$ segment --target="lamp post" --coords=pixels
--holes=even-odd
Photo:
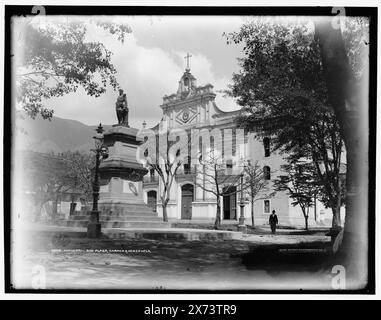
[[[244,165],[243,170],[240,176],[240,214],[238,228],[239,231],[246,231],[247,228],[246,228],[244,212],[244,208],[245,204],[244,203],[243,186],[244,172],[245,167]]]
[[[101,233],[101,225],[99,221],[99,216],[98,203],[100,186],[99,181],[99,169],[100,161],[103,156],[107,154],[107,149],[103,145],[103,134],[104,130],[100,123],[96,130],[97,134],[93,137],[95,142],[95,149],[90,150],[95,152],[96,159],[95,168],[95,175],[93,185],[93,205],[92,210],[90,213],[90,219],[87,228],[87,238],[96,238],[100,237]]]

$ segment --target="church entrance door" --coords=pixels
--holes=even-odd
[[[157,200],[157,192],[155,191],[149,191],[147,194],[147,204],[152,210],[156,212]]]
[[[192,206],[194,189],[193,185],[189,184],[187,184],[181,187],[182,194],[181,203],[181,219],[190,220],[192,217]]]
[[[236,202],[236,186],[229,187],[231,188],[225,187],[222,191],[227,195],[223,196],[223,219],[229,220],[233,220],[236,219],[236,213],[237,209]]]

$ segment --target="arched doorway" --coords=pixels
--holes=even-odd
[[[192,205],[194,194],[194,188],[192,184],[186,184],[181,187],[181,195],[182,193],[181,202],[181,219],[191,220],[192,216]]]
[[[235,186],[230,186],[232,187],[225,187],[223,190],[224,194],[223,199],[223,219],[232,220],[236,219],[236,213],[237,209],[236,200],[236,191],[237,191]]]
[[[157,202],[157,192],[155,191],[149,191],[147,194],[147,203],[148,207],[152,208],[152,210],[156,212]]]

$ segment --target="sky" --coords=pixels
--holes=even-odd
[[[238,31],[243,22],[244,17],[224,16],[126,16],[113,18],[114,21],[128,24],[132,29],[132,33],[128,35],[123,44],[108,32],[92,25],[88,29],[87,41],[98,41],[104,43],[109,50],[113,52],[112,61],[117,71],[117,79],[127,95],[130,125],[141,129],[142,122],[146,121],[149,127],[157,124],[162,116],[162,97],[176,92],[179,81],[186,67],[186,61],[185,57],[188,51],[192,55],[190,62],[191,73],[197,78],[198,85],[212,84],[217,95],[216,100],[217,105],[223,110],[234,110],[239,108],[232,98],[224,97],[220,91],[226,89],[232,78],[233,73],[240,70],[236,59],[242,55],[242,48],[238,45],[228,45],[222,32]],[[46,101],[46,105],[54,110],[54,116],[77,120],[88,125],[93,125],[101,122],[105,124],[116,124],[115,103],[118,93],[108,86],[106,93],[97,98],[86,95],[84,91],[80,89],[75,93]]]

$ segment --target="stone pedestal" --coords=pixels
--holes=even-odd
[[[143,177],[148,171],[137,161],[136,156],[137,148],[142,142],[136,136],[139,130],[119,125],[115,125],[109,131],[104,134],[104,144],[109,148],[109,156],[101,162],[99,169],[100,188],[97,214],[92,211],[83,211],[73,214],[68,221],[64,221],[63,225],[73,227],[84,227],[88,226],[88,237],[99,237],[101,228],[168,228],[171,224],[162,221],[158,214],[145,204],[143,195],[142,184]],[[96,214],[99,218],[95,218]]]
[[[100,220],[103,228],[129,228],[133,227],[142,228],[157,228],[168,227],[171,225],[163,222],[153,210],[146,205],[144,201],[142,184],[143,176],[147,174],[148,170],[143,165],[136,160],[137,148],[144,141],[137,139],[138,129],[128,127],[120,125],[115,125],[109,131],[104,134],[104,144],[109,148],[109,155],[107,159],[103,160],[99,168],[100,178],[100,189],[98,207],[101,213]]]
[[[99,238],[101,235],[101,224],[99,221],[99,217],[100,211],[91,211],[90,214],[90,218],[89,223],[87,226],[87,237],[90,238]]]
[[[241,203],[240,206],[240,215],[239,219],[238,230],[242,232],[246,232],[247,230],[246,223],[245,225],[244,208],[244,204]]]
[[[89,223],[87,226],[87,237],[90,238],[99,238],[101,235],[101,223]]]
[[[143,142],[136,137],[138,130],[134,128],[124,127],[126,126],[117,125],[112,127],[109,131],[104,134],[104,144],[109,148],[109,157],[101,163],[99,170],[101,187],[100,189],[99,208],[103,215],[108,213],[109,209],[113,209],[118,208],[119,212],[124,206],[127,211],[129,205],[144,205],[143,197],[142,184],[143,176],[148,172],[136,159],[137,148]]]

